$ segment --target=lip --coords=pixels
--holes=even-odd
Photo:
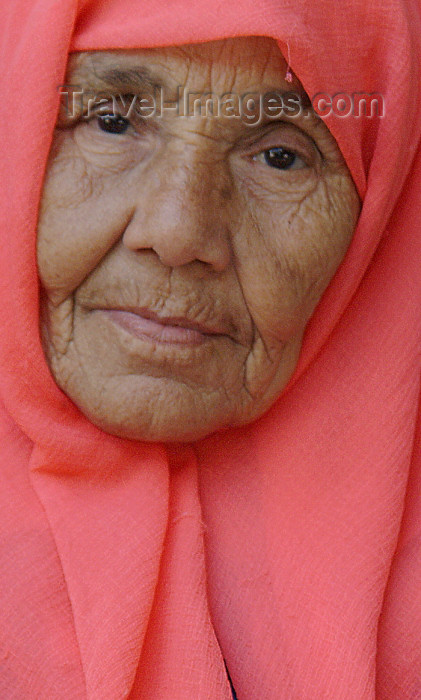
[[[123,307],[125,308],[105,308],[95,309],[103,312],[117,324],[137,338],[149,340],[160,343],[184,345],[198,345],[215,336],[228,336],[222,329],[194,322],[185,317],[162,317],[148,309]]]

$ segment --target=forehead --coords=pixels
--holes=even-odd
[[[292,89],[304,93],[299,82],[295,78],[293,83],[286,82],[285,77],[287,66],[275,40],[267,37],[238,37],[198,44],[148,49],[83,52],[72,54],[69,61],[69,77],[80,84],[101,89],[115,89],[140,92],[149,90],[154,87],[161,87],[174,94],[180,86],[198,90],[241,92],[246,90],[255,91],[282,90],[287,91]]]

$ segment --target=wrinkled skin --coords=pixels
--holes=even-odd
[[[92,422],[109,433],[141,440],[192,441],[227,426],[246,424],[266,411],[289,381],[296,365],[306,324],[349,246],[359,211],[359,200],[350,175],[333,137],[322,121],[312,117],[285,118],[251,126],[236,118],[195,115],[184,119],[169,110],[160,119],[132,119],[124,134],[105,131],[97,114],[88,119],[59,117],[45,179],[38,230],[38,261],[41,284],[41,330],[46,357],[57,384]],[[292,90],[284,80],[286,65],[274,40],[261,38],[240,38],[174,48],[76,54],[70,58],[67,82],[99,91],[108,89],[102,74],[110,69],[128,70],[142,66],[167,83],[166,100],[175,99],[177,85],[193,91],[234,92]],[[267,160],[268,150],[281,147],[287,152],[288,168]],[[149,328],[134,312],[153,320]],[[136,87],[125,86],[126,94],[136,94]],[[296,78],[292,87],[305,94]]]

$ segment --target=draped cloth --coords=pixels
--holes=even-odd
[[[45,700],[230,700],[225,661],[239,700],[399,700],[421,698],[421,458],[419,416],[421,330],[421,174],[420,5],[418,0],[259,0],[195,0],[4,0],[0,10],[0,140],[1,146],[0,203],[0,697]],[[386,104],[383,118],[330,116],[326,121],[345,158],[364,204],[350,249],[309,322],[296,374],[271,409],[251,426],[216,433],[196,443],[169,446],[125,440],[104,433],[89,422],[55,384],[46,365],[39,338],[38,285],[35,250],[38,205],[68,54],[72,50],[148,47],[190,43],[242,35],[265,35],[275,38],[308,93],[381,93]]]

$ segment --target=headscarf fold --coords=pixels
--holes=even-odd
[[[176,0],[8,0],[0,9],[1,102],[0,277],[0,540],[0,697],[48,700],[230,700],[226,663],[239,700],[370,700],[407,700],[421,697],[421,461],[419,413],[421,326],[421,240],[419,218],[421,194],[421,20],[419,0],[354,0],[340,5],[334,0],[238,0],[234,3]],[[136,48],[192,43],[243,35],[273,36],[308,93],[380,93],[387,113],[381,118],[327,118],[364,203],[350,249],[310,321],[296,372],[283,394],[262,418],[247,427],[223,431],[191,445],[168,446],[119,439],[94,427],[56,386],[47,367],[39,337],[38,284],[35,250],[38,205],[69,51]]]

